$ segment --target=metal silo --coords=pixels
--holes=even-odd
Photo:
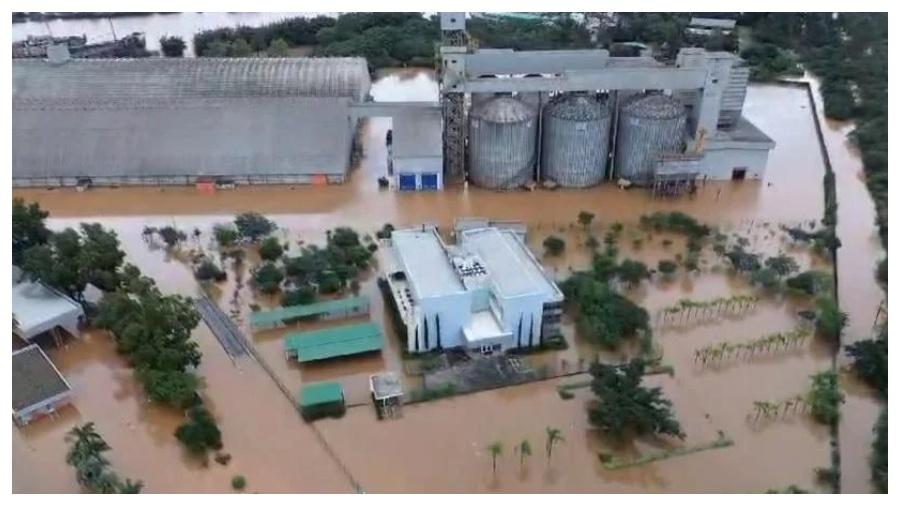
[[[647,182],[652,178],[657,156],[662,153],[681,152],[686,128],[686,110],[682,103],[670,97],[659,94],[649,94],[632,98],[622,105],[619,114],[616,142],[615,165],[616,177],[623,178],[637,182]]]
[[[475,107],[470,115],[469,142],[469,177],[477,185],[489,188],[505,189],[518,187],[532,180],[536,156],[537,115],[535,109],[512,97],[500,96]]]
[[[603,180],[606,170],[609,151],[609,141],[612,114],[607,102],[582,94],[564,96],[549,103],[544,110],[542,132],[541,177],[567,187],[584,187],[598,184]]]

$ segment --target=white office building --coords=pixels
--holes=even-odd
[[[545,338],[559,336],[563,297],[562,293],[515,231],[490,227],[459,230],[455,246],[446,244],[433,226],[393,231],[391,253],[384,277],[407,336],[408,352],[415,353],[444,348],[462,347],[488,354],[512,349],[539,345]]]

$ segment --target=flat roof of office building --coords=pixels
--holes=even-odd
[[[513,231],[494,228],[483,228],[462,231],[460,235],[460,247],[481,257],[500,296],[507,297],[514,297],[539,293],[553,294],[561,299],[562,295],[555,283],[546,274],[536,258]]]
[[[407,276],[407,280],[413,288],[417,298],[425,298],[466,291],[451,263],[448,254],[435,228],[424,228],[418,229],[394,230],[391,238],[398,261]]]

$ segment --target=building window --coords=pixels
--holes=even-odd
[[[735,167],[732,172],[732,180],[737,181],[743,181],[746,177],[747,171],[747,167]]]

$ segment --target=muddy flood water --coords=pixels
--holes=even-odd
[[[225,450],[234,457],[227,468],[212,462],[207,469],[185,456],[172,434],[181,416],[146,402],[130,371],[102,332],[93,331],[49,354],[74,387],[73,405],[59,416],[13,431],[13,489],[17,492],[76,492],[73,470],[66,467],[64,435],[74,424],[92,420],[111,446],[110,459],[119,475],[145,480],[147,492],[227,492],[233,474],[244,474],[251,492],[354,492],[353,482],[367,492],[759,492],[792,484],[817,491],[813,469],[830,466],[828,429],[800,413],[776,420],[753,420],[753,401],[786,399],[807,390],[810,375],[830,367],[831,349],[813,340],[792,351],[704,367],[694,362],[695,349],[723,341],[734,343],[796,328],[807,302],[783,296],[764,297],[751,311],[729,317],[655,327],[655,339],[674,375],[648,375],[646,382],[664,389],[688,437],[683,441],[640,440],[623,448],[605,440],[589,427],[585,409],[591,390],[578,388],[573,399],[561,400],[556,386],[585,380],[584,374],[405,406],[401,418],[379,421],[367,399],[367,375],[384,370],[404,371],[404,364],[376,283],[377,267],[363,276],[359,291],[372,299],[371,319],[381,323],[387,340],[383,353],[303,367],[284,359],[281,339],[287,331],[325,324],[308,324],[252,334],[246,320],[252,304],[267,307],[278,302],[237,284],[234,270],[214,292],[222,308],[232,312],[277,380],[295,393],[305,381],[340,380],[352,406],[344,417],[305,424],[261,365],[248,356],[231,360],[203,323],[194,333],[203,354],[203,392],[222,428]],[[656,201],[640,191],[622,191],[609,184],[594,189],[499,193],[462,186],[435,193],[397,193],[378,189],[377,179],[386,172],[384,137],[391,120],[371,119],[365,129],[365,156],[347,185],[323,187],[256,187],[203,195],[190,188],[15,191],[13,195],[37,201],[51,213],[50,225],[57,229],[92,220],[116,230],[129,258],[167,292],[194,295],[200,291],[185,260],[189,250],[212,249],[211,228],[244,210],[265,213],[279,225],[281,237],[296,251],[298,242],[323,243],[326,230],[344,224],[371,235],[387,221],[397,226],[431,222],[447,229],[457,217],[476,216],[528,222],[528,243],[540,256],[542,240],[551,233],[565,237],[568,249],[562,257],[545,259],[546,268],[560,280],[590,263],[585,231],[574,222],[581,209],[597,214],[592,233],[600,238],[614,221],[622,222],[621,255],[655,264],[685,252],[683,237],[645,232],[636,225],[640,216],[657,210],[680,210],[750,242],[749,249],[769,255],[782,251],[791,254],[803,268],[832,269],[826,259],[790,244],[779,228],[822,218],[824,169],[806,91],[795,87],[752,86],[744,113],[777,142],[763,182],[708,184],[690,198]],[[865,189],[858,157],[845,142],[848,125],[824,124],[827,146],[837,175],[841,248],[838,260],[841,304],[850,315],[847,341],[867,336],[883,294],[872,271],[882,252],[876,236],[873,205]],[[747,281],[733,274],[707,245],[699,273],[647,281],[626,294],[655,314],[683,298],[702,300],[754,293]],[[847,397],[840,434],[845,492],[869,492],[867,459],[878,402],[867,389],[845,374],[842,378]],[[438,89],[428,73],[405,71],[384,76],[372,85],[375,100],[434,100]],[[528,357],[532,362],[562,373],[568,365],[597,358],[599,350],[578,335],[567,317],[563,327],[570,348]],[[602,450],[624,457],[712,443],[723,436],[733,445],[619,470],[606,469],[597,455]],[[141,239],[142,227],[168,224],[202,233],[172,253]],[[548,459],[543,451],[546,426],[561,428],[565,438]],[[497,439],[506,447],[494,476],[485,446]],[[536,451],[521,468],[512,448],[525,437]],[[417,376],[405,375],[406,389],[419,387]],[[623,354],[599,353],[603,361],[625,358]]]

